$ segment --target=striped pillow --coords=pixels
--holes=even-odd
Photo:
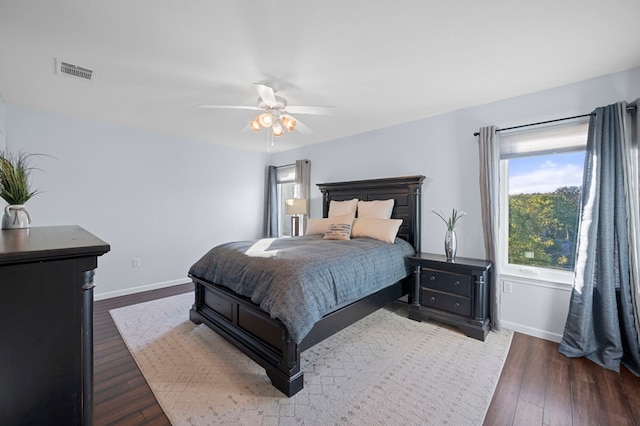
[[[330,217],[330,225],[328,226],[323,238],[329,240],[350,240],[351,231],[353,224],[355,212],[354,213]]]

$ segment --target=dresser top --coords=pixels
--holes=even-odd
[[[23,229],[3,229],[0,233],[0,264],[37,261],[102,255],[110,250],[110,245],[103,241],[79,226],[68,226],[35,227]]]

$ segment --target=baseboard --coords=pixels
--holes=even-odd
[[[179,279],[156,283],[141,286],[133,287],[121,290],[103,293],[98,293],[94,294],[94,300],[97,301],[122,296],[138,293],[146,291],[168,287],[186,283],[190,280],[186,278],[181,278],[183,279]],[[99,286],[95,287],[99,289]]]
[[[502,327],[524,334],[543,339],[558,343],[562,340],[562,335],[544,330],[542,330],[516,323],[502,321],[501,324]]]

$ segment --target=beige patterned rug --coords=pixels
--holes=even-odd
[[[511,331],[491,332],[484,343],[467,337],[455,329],[429,322],[420,323],[407,319],[406,304],[397,302],[372,314],[301,354],[305,388],[290,399],[272,387],[264,370],[204,325],[197,326],[189,321],[188,314],[194,295],[189,293],[110,311],[114,321],[164,411],[174,425],[331,425],[338,424],[361,425],[411,425],[424,424],[481,425],[485,416],[507,355],[512,336]]]

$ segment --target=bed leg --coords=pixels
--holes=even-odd
[[[201,324],[203,323],[200,316],[196,311],[196,309],[195,304],[189,312],[189,317],[192,322],[197,325]]]
[[[194,285],[194,294],[195,298],[192,307],[189,312],[189,318],[194,324],[198,325],[203,323],[202,319],[200,315],[197,311],[202,305],[202,301],[204,300],[204,291],[203,286],[199,283],[193,281]]]
[[[300,371],[292,376],[289,376],[278,370],[266,369],[266,372],[271,381],[272,385],[283,393],[288,397],[291,397],[303,389],[303,373]]]
[[[300,368],[300,354],[298,345],[290,339],[288,332],[283,335],[282,352],[282,357],[276,366],[267,364],[265,367],[266,372],[271,381],[273,386],[289,397],[294,395],[303,389],[303,374]]]

